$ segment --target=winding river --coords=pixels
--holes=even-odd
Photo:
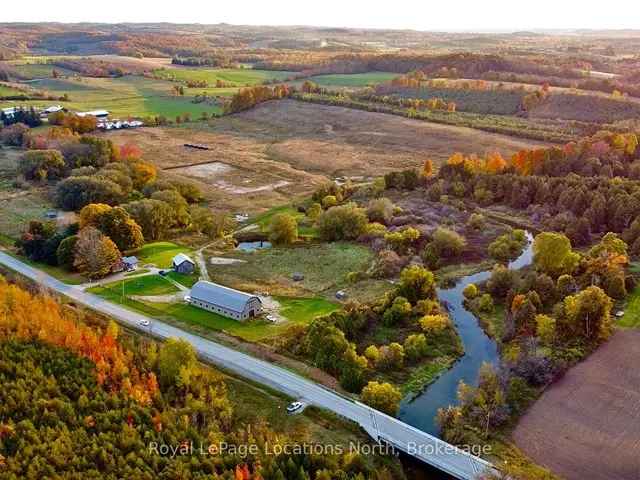
[[[401,405],[398,417],[403,421],[419,429],[435,436],[439,436],[439,429],[435,420],[438,409],[457,403],[457,387],[461,380],[470,385],[477,385],[479,370],[484,361],[496,365],[499,355],[496,342],[487,335],[480,326],[476,317],[464,308],[463,303],[464,299],[463,290],[470,283],[478,284],[489,278],[491,271],[487,270],[461,278],[453,287],[438,289],[438,295],[441,302],[446,302],[449,308],[449,312],[463,343],[465,352],[455,365],[419,394],[406,397]],[[532,263],[532,235],[527,231],[528,246],[516,260],[509,263],[510,268],[519,269]]]

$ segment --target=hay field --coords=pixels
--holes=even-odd
[[[257,212],[289,202],[294,197],[307,194],[320,184],[336,177],[349,176],[359,179],[373,178],[392,170],[420,166],[426,158],[432,158],[436,163],[444,161],[455,151],[484,153],[497,150],[506,155],[541,143],[465,128],[441,125],[389,115],[287,100],[264,103],[249,111],[213,120],[207,123],[202,122],[179,126],[111,132],[103,134],[119,143],[134,142],[141,147],[146,157],[167,171],[192,178],[202,185],[210,201],[221,209]],[[197,150],[184,147],[185,142],[206,145],[211,150]]]

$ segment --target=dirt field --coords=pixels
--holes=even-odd
[[[173,173],[188,176],[207,186],[206,191],[211,201],[225,209],[255,211],[285,203],[295,196],[309,193],[318,184],[337,176],[373,177],[395,169],[421,165],[426,158],[443,161],[456,151],[481,153],[497,150],[506,155],[538,143],[466,128],[446,126],[411,120],[395,116],[286,100],[266,103],[246,112],[213,120],[208,127],[201,123],[178,127],[140,129],[107,133],[108,138],[120,143],[131,141],[139,144],[147,158]],[[184,147],[185,142],[208,145],[211,150],[197,150]]]
[[[640,371],[637,367],[640,360],[640,329],[616,332],[612,339],[584,362],[569,371],[564,378],[547,391],[521,420],[514,433],[514,440],[519,447],[534,460],[569,480],[637,480],[640,476]]]

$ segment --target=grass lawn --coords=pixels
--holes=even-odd
[[[191,288],[199,279],[198,273],[195,273],[190,275],[186,274],[182,274],[174,271],[170,271],[165,276],[168,277],[188,288]]]
[[[172,242],[160,241],[146,244],[136,252],[132,254],[137,256],[141,265],[148,264],[153,264],[160,268],[170,268],[172,265],[172,258],[179,253],[183,253],[187,255],[192,255],[193,250],[185,246],[178,245]]]
[[[374,85],[389,81],[398,76],[398,74],[389,72],[366,72],[368,73],[352,74],[340,74],[318,75],[310,78],[310,80],[321,86],[332,87],[364,87],[370,85]]]
[[[305,214],[299,211],[291,205],[285,205],[272,208],[269,210],[250,219],[248,223],[251,224],[258,224],[262,232],[268,232],[270,227],[271,222],[274,216],[280,214],[286,214],[294,217],[298,222],[298,231],[299,235],[315,238],[317,235],[317,229],[308,223]]]
[[[624,316],[617,320],[617,324],[624,328],[636,328],[640,327],[640,286],[636,286],[632,292],[630,292],[626,300],[626,305],[624,309]]]
[[[118,281],[89,289],[91,293],[99,294],[104,290],[109,291],[109,296],[122,296],[123,291],[125,295],[142,295],[147,296],[171,294],[178,292],[178,288],[160,275],[144,275],[137,278],[136,277],[125,280],[123,289],[123,281]]]
[[[217,80],[233,84],[239,87],[249,85],[255,85],[273,79],[284,80],[296,72],[256,70],[248,68],[244,69],[196,68],[167,68],[154,70],[155,75],[162,78],[183,81],[191,80],[202,81],[206,81],[210,86],[214,86]]]
[[[321,295],[333,298],[335,291],[347,285],[346,276],[349,272],[366,270],[372,261],[373,253],[366,247],[354,243],[342,242],[311,244],[285,248],[276,247],[249,253],[236,251],[228,256],[245,262],[226,265],[213,265],[209,267],[209,272],[214,281],[246,291],[269,291],[272,295],[291,296],[309,296],[310,292],[315,295]],[[297,283],[292,280],[292,273],[301,272],[305,278]]]
[[[274,297],[281,304],[280,314],[289,320],[298,323],[309,323],[317,317],[329,314],[341,308],[339,305],[320,297],[309,298]]]

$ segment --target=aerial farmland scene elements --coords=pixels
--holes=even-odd
[[[0,17],[0,480],[640,480],[640,18],[628,4],[541,0],[531,6],[494,0],[431,3],[402,0],[385,6],[358,0],[307,5],[291,0],[183,3],[113,1],[99,6],[74,0],[5,6]]]

